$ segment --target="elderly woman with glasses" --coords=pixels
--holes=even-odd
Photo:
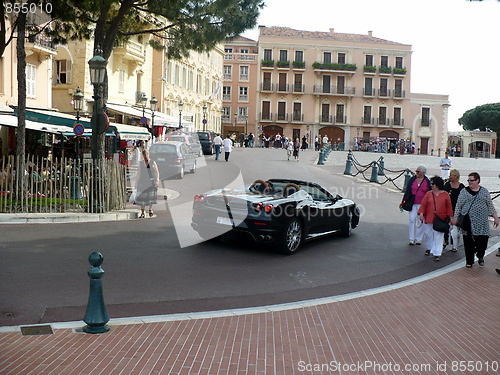
[[[499,222],[499,218],[492,201],[489,191],[485,188],[479,185],[480,181],[480,176],[476,171],[468,175],[467,181],[469,186],[462,190],[458,197],[455,209],[455,216],[451,222],[455,226],[457,222],[457,218],[460,214],[464,215],[468,214],[470,221],[470,230],[461,229],[463,237],[467,268],[472,268],[474,261],[474,256],[476,255],[480,266],[484,266],[484,255],[487,247],[489,235],[489,227],[488,216],[494,217],[494,226],[498,228]]]
[[[431,186],[430,181],[426,175],[427,169],[425,166],[421,165],[416,170],[415,176],[411,177],[406,188],[400,207],[407,201],[410,199],[414,199],[413,206],[409,214],[409,245],[413,245],[415,244],[420,245],[424,234],[422,224],[417,215],[418,209],[419,209],[423,198],[427,192],[431,190]]]

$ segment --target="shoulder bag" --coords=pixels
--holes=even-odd
[[[405,201],[401,207],[406,211],[410,211],[412,210],[416,195],[411,194],[409,198]],[[418,189],[419,191],[421,185],[424,183],[425,179],[424,179],[420,185],[418,187],[416,193],[418,193]],[[407,187],[411,189],[411,186]]]
[[[440,218],[436,213],[436,202],[435,197],[433,192],[432,192],[434,203],[435,208],[434,215],[433,230],[437,231],[438,232],[445,233],[449,232],[450,228],[450,226],[447,220],[447,218],[443,219]]]
[[[469,213],[476,198],[479,193],[479,191],[474,197],[468,210],[466,214],[459,214],[456,225],[458,227],[464,231],[469,232],[471,229],[471,223]]]

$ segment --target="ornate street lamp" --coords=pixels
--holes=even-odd
[[[234,114],[234,132],[236,132],[236,124],[238,119],[238,115],[236,111]]]
[[[207,121],[206,119],[207,111],[207,107],[205,104],[202,106],[203,116],[203,131],[207,130],[206,129],[206,125]]]
[[[142,115],[143,119],[145,116],[145,110],[146,104],[148,99],[145,93],[143,91],[142,95],[141,99],[140,99],[142,103],[143,112]]]
[[[179,112],[179,126],[178,128],[179,130],[182,129],[182,111],[184,104],[181,99],[181,102],[180,100],[178,104]]]
[[[94,101],[94,113],[91,121],[92,129],[92,157],[94,160],[99,158],[100,153],[99,146],[99,142],[98,138],[99,134],[106,131],[99,126],[99,114],[101,109],[100,98],[101,100],[100,91],[105,79],[107,61],[101,56],[102,52],[98,46],[94,52],[94,56],[88,61],[90,72],[90,78],[91,82],[94,87],[94,93],[93,97]]]
[[[74,94],[73,95],[73,103],[76,114],[77,124],[79,123],[80,117],[80,111],[82,111],[83,107],[84,100],[84,96],[81,91],[80,87],[77,87]],[[77,161],[80,156],[80,137],[77,136]]]
[[[150,132],[151,130],[151,143],[153,143],[154,131],[154,118],[155,112],[157,109],[158,100],[157,100],[155,95],[153,95],[151,100],[150,101],[150,109],[152,113],[151,127]]]

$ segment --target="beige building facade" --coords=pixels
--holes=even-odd
[[[269,27],[261,26],[258,44],[258,94],[255,106],[251,103],[257,119],[255,129],[258,134],[265,133],[268,137],[279,133],[288,137],[299,138],[306,137],[310,144],[316,136],[322,137],[326,135],[335,146],[347,149],[358,145],[385,142],[386,151],[397,150],[402,141],[415,143],[415,150],[425,154],[446,146],[448,95],[411,94],[411,46],[375,37],[370,30],[366,35],[339,33],[332,29],[327,32],[313,32],[296,30],[285,27]]]

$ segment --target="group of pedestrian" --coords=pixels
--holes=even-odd
[[[424,253],[427,256],[433,255],[435,261],[439,261],[444,248],[448,243],[448,236],[451,237],[452,253],[457,251],[459,239],[459,234],[462,234],[467,268],[472,267],[477,256],[479,266],[484,266],[484,258],[489,236],[489,216],[493,216],[495,228],[499,226],[499,218],[492,201],[489,191],[480,185],[480,175],[476,172],[469,173],[467,181],[468,185],[466,188],[460,181],[460,172],[455,169],[449,169],[451,162],[441,160],[441,169],[450,177],[446,182],[442,177],[436,176],[429,179],[426,175],[428,169],[422,165],[416,169],[416,174],[409,181],[400,206],[409,211],[409,245],[420,245],[425,237],[426,249]],[[467,216],[470,221],[468,226],[458,223],[458,219]],[[440,228],[441,221],[450,223],[449,230]],[[443,159],[448,158],[447,154]]]

